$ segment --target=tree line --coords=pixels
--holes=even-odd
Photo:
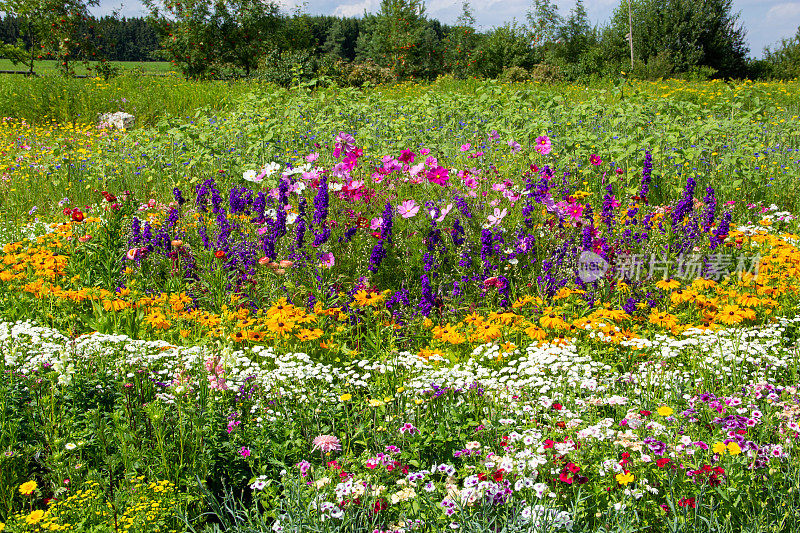
[[[800,76],[800,33],[777,44],[762,60],[749,59],[744,29],[732,7],[732,0],[621,0],[608,22],[592,27],[582,0],[563,16],[552,0],[532,0],[524,20],[515,20],[484,32],[477,31],[469,2],[463,2],[459,18],[451,25],[427,17],[423,0],[382,0],[379,11],[356,18],[310,15],[299,10],[283,13],[276,2],[257,0],[143,0],[149,14],[146,18],[92,17],[88,11],[98,0],[0,0],[0,10],[7,15],[0,20],[0,53],[31,68],[38,59],[56,58],[67,73],[76,61],[93,60],[140,61],[169,60],[189,78],[258,76],[283,84],[336,82],[357,84],[408,79],[430,80],[442,75],[507,79],[572,80],[618,75],[622,70],[647,79],[676,76],[703,78],[788,78]]]

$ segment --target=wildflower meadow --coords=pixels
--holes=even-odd
[[[800,160],[799,82],[604,81],[589,85],[440,80],[369,88],[286,89],[264,83],[160,80],[139,92],[136,79],[126,75],[112,80],[20,81],[31,86],[32,104],[9,98],[0,130],[0,532],[236,532],[788,532],[800,530],[800,460],[793,447],[800,437],[800,249],[798,231]],[[142,117],[127,131],[96,123],[97,113],[120,110]],[[0,91],[20,93],[25,87],[4,85]]]

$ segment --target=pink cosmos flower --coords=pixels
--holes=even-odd
[[[397,209],[399,214],[404,218],[409,218],[413,217],[419,212],[420,206],[416,204],[414,200],[412,199],[403,201]]]
[[[595,154],[591,154],[590,157],[590,163],[595,166],[599,166],[603,162],[601,158],[597,155]]]
[[[320,435],[313,440],[313,446],[312,450],[319,450],[325,453],[333,451],[337,451],[341,450],[341,445],[340,441],[337,437],[329,435]]]
[[[376,230],[381,227],[383,221],[382,217],[372,218],[370,225],[370,229],[372,230]]]
[[[424,156],[430,153],[430,149],[426,148],[422,148],[419,153],[420,153],[420,155]]]
[[[469,151],[471,149],[471,145],[470,143],[466,143],[460,147],[460,151],[463,152]]]
[[[521,145],[512,139],[511,138],[508,142],[508,146],[512,149],[511,150],[512,153],[516,153],[520,151],[521,149]]]
[[[545,155],[549,154],[552,149],[552,144],[550,139],[546,136],[539,136],[536,140],[536,149],[540,154]]]
[[[305,160],[310,163],[316,162],[320,154],[317,152],[309,154],[305,158]]]
[[[489,227],[499,225],[507,214],[507,209],[500,210],[499,208],[495,208],[493,214],[488,215]]]
[[[334,266],[335,262],[335,258],[333,253],[329,252],[321,255],[320,260],[320,264],[322,267],[329,268]]]

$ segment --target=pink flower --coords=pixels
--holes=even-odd
[[[404,218],[409,218],[413,217],[419,212],[420,206],[416,204],[414,200],[410,199],[402,202],[400,206],[398,206],[398,213]]]
[[[305,157],[305,160],[310,163],[316,162],[319,156],[319,153],[315,152],[315,153],[310,154]]]
[[[566,213],[569,214],[570,218],[574,220],[579,219],[582,214],[583,208],[584,210],[584,205],[579,203],[572,203],[567,206]]]
[[[590,157],[590,163],[595,166],[599,166],[603,162],[601,158],[597,155],[595,154],[591,154]]]
[[[460,147],[460,151],[465,152],[470,150],[471,149],[471,145],[470,143],[466,143]]]
[[[521,145],[513,140],[508,140],[508,145],[511,149],[511,153],[516,153],[520,151],[521,149]]]
[[[320,435],[313,440],[313,446],[312,450],[319,450],[325,453],[333,451],[337,451],[341,450],[341,445],[340,441],[337,437],[329,435]]]
[[[546,136],[539,136],[536,140],[536,149],[540,154],[545,155],[549,154],[552,149],[552,144],[550,139]]]
[[[245,458],[249,457],[251,455],[251,451],[245,447],[243,446],[242,446],[239,452],[240,455]]]
[[[320,263],[322,267],[329,268],[334,266],[335,262],[335,258],[333,253],[329,252],[321,255],[320,259]]]
[[[418,429],[410,423],[405,423],[404,425],[399,428],[400,433],[403,434],[408,433],[412,435],[420,433]]]
[[[507,209],[500,210],[499,208],[495,208],[494,213],[489,215],[488,218],[489,223],[489,227],[499,225],[507,214]]]
[[[430,149],[426,148],[422,148],[419,153],[420,153],[420,155],[424,156],[430,153]]]

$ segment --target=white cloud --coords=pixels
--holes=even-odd
[[[336,7],[333,12],[334,15],[344,17],[360,17],[365,11],[374,13],[378,10],[379,4],[379,0],[362,0],[361,2],[349,4],[341,4]]]
[[[770,21],[777,21],[789,24],[790,23],[796,25],[800,22],[800,2],[791,2],[776,5],[770,8],[767,12],[765,18]]]

